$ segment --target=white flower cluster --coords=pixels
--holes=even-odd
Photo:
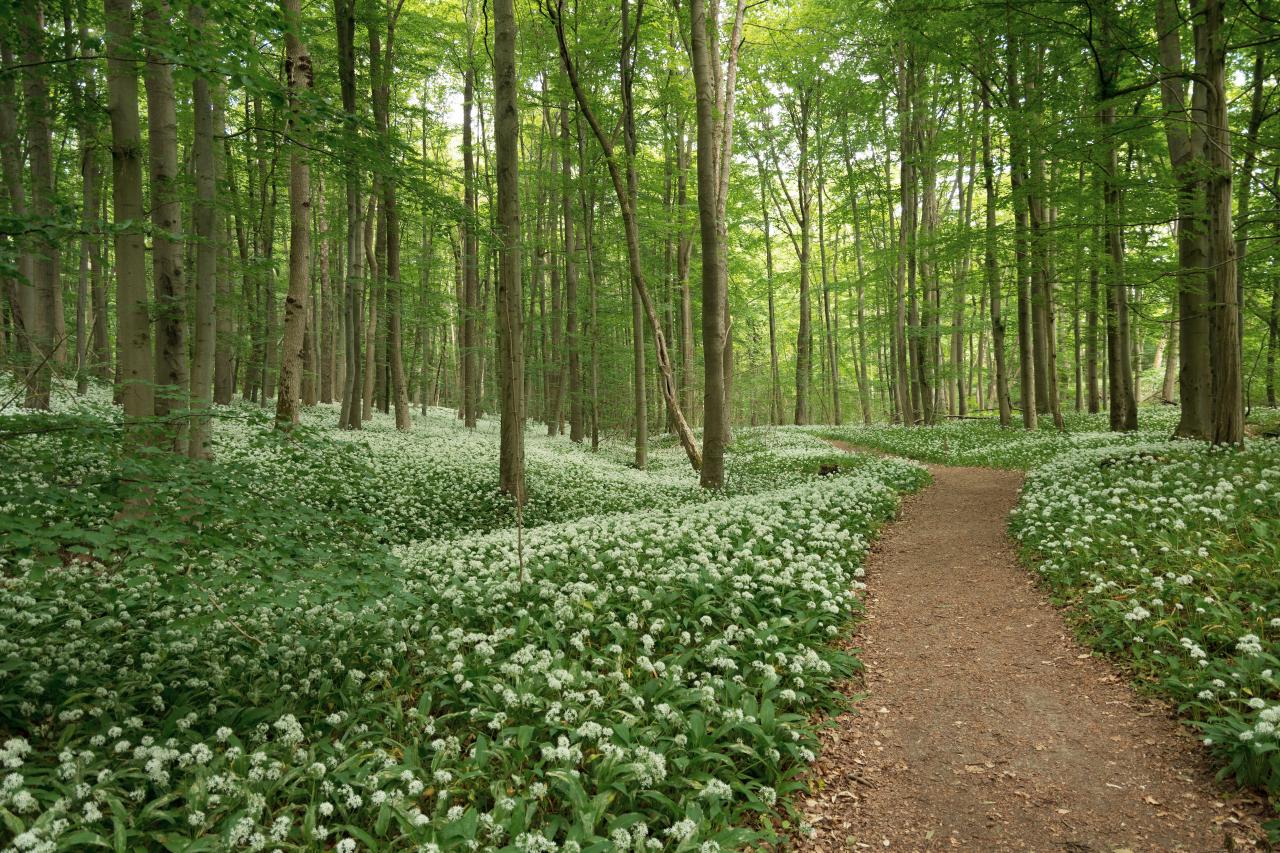
[[[1280,688],[1273,674],[1280,665],[1280,615],[1276,614],[1275,572],[1280,558],[1280,444],[1255,442],[1243,450],[1221,449],[1193,442],[1147,441],[1067,453],[1030,473],[1010,527],[1035,559],[1038,573],[1056,592],[1077,604],[1076,613],[1093,624],[1090,634],[1104,650],[1125,655],[1189,715],[1215,749],[1245,751],[1234,759],[1238,777],[1250,783],[1274,787],[1280,780],[1265,753],[1277,746],[1276,724],[1280,719]]]
[[[540,526],[516,533],[495,490],[494,433],[487,423],[473,436],[435,412],[400,436],[377,417],[369,429],[314,452],[258,440],[243,422],[218,425],[219,461],[257,467],[260,492],[315,505],[348,499],[384,521],[395,552],[380,572],[337,558],[264,564],[190,547],[176,566],[159,559],[69,559],[52,566],[0,553],[0,661],[6,669],[0,711],[8,737],[0,750],[0,808],[16,818],[0,825],[0,849],[75,850],[84,838],[121,833],[118,846],[146,849],[163,832],[170,846],[257,850],[330,847],[348,853],[396,838],[425,850],[500,849],[579,851],[626,835],[629,848],[738,849],[751,830],[817,746],[811,716],[839,702],[835,681],[853,670],[853,659],[830,644],[856,613],[861,561],[877,525],[893,513],[900,491],[922,485],[926,475],[914,464],[870,458],[850,461],[847,474],[818,480],[811,464],[835,454],[817,438],[791,430],[740,431],[726,494],[706,496],[672,450],[659,451],[653,472],[636,472],[566,442],[530,441],[531,516]],[[60,470],[96,483],[111,469],[110,445],[97,456]],[[88,494],[76,523],[109,525],[118,505]],[[22,464],[0,474],[38,495]],[[36,502],[23,512],[55,514],[57,505]],[[305,416],[314,424],[334,418],[324,407]]]

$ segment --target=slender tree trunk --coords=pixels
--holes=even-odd
[[[196,198],[193,207],[193,226],[196,240],[195,259],[195,297],[194,348],[191,373],[191,392],[194,414],[190,427],[188,453],[193,458],[209,458],[211,454],[211,425],[209,414],[213,400],[217,319],[216,293],[218,244],[216,230],[216,172],[214,107],[208,77],[198,74],[192,82],[193,126],[193,152]],[[188,19],[197,38],[207,37],[204,27],[204,6],[194,1],[188,8]]]
[[[287,128],[290,140],[290,177],[289,186],[290,232],[288,268],[288,290],[286,296],[278,397],[276,408],[276,427],[287,431],[298,422],[301,390],[302,350],[307,323],[311,248],[311,204],[310,171],[304,147],[307,136],[307,120],[302,103],[303,93],[314,85],[311,57],[301,39],[301,0],[282,0],[285,21],[286,63],[289,115]]]
[[[585,437],[584,417],[582,393],[579,332],[578,323],[578,276],[577,251],[572,199],[571,139],[568,106],[562,103],[560,111],[560,126],[562,145],[563,179],[562,194],[563,233],[565,256],[565,291],[564,298],[566,321],[565,336],[570,414],[570,440],[581,445]]]
[[[407,384],[403,357],[402,298],[400,274],[401,234],[395,175],[386,175],[381,182],[381,224],[378,239],[383,265],[380,273],[387,314],[385,338],[382,342],[383,356],[377,363],[386,366],[385,372],[379,369],[380,383],[394,401],[396,429],[404,431],[411,427]],[[370,26],[371,69],[375,123],[380,137],[384,157],[391,158],[390,104],[391,78],[394,68],[396,25],[400,7],[387,6],[385,51],[380,49],[376,27]],[[385,379],[388,372],[390,389]]]
[[[770,394],[770,423],[775,426],[783,423],[783,408],[778,354],[775,303],[773,257],[767,186],[768,177],[762,161],[757,157],[758,170],[760,182],[760,195],[765,249],[768,323],[769,335],[771,389]]]
[[[234,392],[235,380],[235,312],[233,286],[230,274],[230,247],[226,213],[220,213],[215,220],[215,238],[218,250],[225,260],[224,273],[217,277],[215,292],[216,307],[213,402],[219,405],[229,405]],[[226,142],[220,151],[215,143],[215,175],[219,182],[214,191],[226,193],[234,210],[238,210],[239,201],[232,182],[227,179],[232,165],[225,156]],[[225,135],[225,98],[220,88],[212,92],[213,133],[215,137]],[[237,248],[243,244],[237,240]]]
[[[479,404],[479,344],[477,330],[479,303],[478,261],[478,244],[473,223],[469,221],[463,223],[463,297],[462,350],[463,416],[465,425],[470,429],[476,426]],[[464,164],[464,203],[468,216],[473,218],[477,215],[476,183],[473,146],[472,113],[474,98],[474,72],[469,66],[464,72],[464,87],[462,149]]]
[[[152,273],[155,296],[156,337],[155,372],[155,413],[160,419],[189,407],[189,380],[186,337],[186,289],[182,238],[180,178],[178,168],[176,102],[171,64],[149,47],[144,75],[147,101],[150,172],[152,241]],[[144,0],[144,36],[150,45],[163,43],[163,33],[173,27],[167,0]],[[164,426],[169,439],[165,441],[177,452],[186,453],[187,423],[179,421]]]
[[[689,277],[692,248],[692,237],[685,223],[685,211],[688,204],[687,189],[692,140],[687,138],[683,122],[678,122],[677,183],[678,232],[676,261],[678,286],[680,297],[680,330],[681,390],[684,409],[692,419],[696,413],[694,374],[694,345],[692,300]]]
[[[702,323],[704,362],[704,419],[701,485],[709,490],[724,487],[724,454],[728,421],[726,410],[725,339],[727,331],[725,309],[722,233],[718,219],[718,198],[719,178],[715,166],[715,95],[708,52],[707,16],[703,0],[690,0],[691,30],[690,48],[696,96],[699,216],[702,258]]]
[[[825,334],[825,351],[831,389],[833,421],[835,425],[841,425],[843,421],[839,388],[840,379],[835,319],[832,310],[831,284],[828,275],[826,246],[825,197],[825,145],[823,145],[818,156],[818,183],[817,190],[819,257],[820,262]],[[822,130],[820,126],[817,130],[817,136],[822,137]]]
[[[340,427],[347,429],[360,429],[362,388],[361,325],[362,318],[361,291],[363,280],[362,260],[363,256],[359,172],[352,152],[344,163],[346,208],[345,287],[345,362]],[[335,0],[334,6],[337,35],[339,80],[344,116],[343,136],[353,149],[358,138],[355,77],[354,36],[356,7],[355,0]]]
[[[1107,105],[1101,111],[1101,127],[1104,140],[1104,231],[1108,252],[1108,261],[1106,286],[1108,375],[1110,392],[1110,424],[1113,431],[1131,431],[1137,429],[1137,415],[1131,366],[1127,290],[1124,277],[1124,252],[1121,229],[1121,191],[1118,173],[1117,147],[1114,141],[1115,107]]]
[[[992,353],[995,369],[995,396],[1001,426],[1007,428],[1012,425],[1012,412],[1005,355],[1005,330],[1002,311],[1002,298],[997,255],[995,169],[993,160],[991,130],[991,107],[989,80],[985,77],[979,80],[979,91],[983,111],[982,154],[985,200],[984,265],[992,334]]]
[[[127,428],[126,439],[131,442],[146,441],[146,427],[142,421],[154,416],[153,365],[142,223],[145,213],[142,188],[142,145],[140,136],[137,79],[141,59],[134,51],[134,27],[132,0],[103,0],[106,15],[108,107],[112,131],[113,189],[113,218],[117,226],[115,234],[115,266],[117,319],[118,359],[121,393]]]
[[[518,93],[515,61],[516,21],[513,0],[494,0],[495,43],[494,48],[495,126],[498,220],[498,234],[501,244],[497,285],[497,321],[500,398],[500,488],[519,504],[525,500],[523,435],[524,417],[522,393],[523,385],[522,298],[520,273],[519,147]]]
[[[901,211],[899,228],[894,300],[894,379],[898,416],[904,425],[915,425],[916,412],[911,393],[912,383],[908,360],[906,288],[909,272],[911,245],[914,241],[912,230],[915,218],[913,128],[910,114],[912,101],[910,85],[914,77],[908,67],[905,45],[900,42],[897,49],[897,93],[899,133],[900,175],[899,179]]]
[[[94,354],[91,325],[91,313],[96,308],[96,288],[100,288],[100,274],[97,268],[99,230],[98,221],[98,194],[99,166],[96,137],[97,133],[97,118],[84,113],[84,103],[97,103],[95,74],[90,66],[84,72],[83,89],[72,87],[71,111],[84,114],[78,119],[79,157],[82,185],[81,234],[76,306],[76,361],[77,393],[87,393],[90,375],[100,368],[89,363]],[[81,45],[88,44],[88,24],[82,9],[76,34]],[[74,55],[69,38],[65,49],[68,55]],[[71,34],[68,18],[67,35]]]
[[[563,304],[560,277],[560,265],[558,257],[549,264],[548,279],[550,302],[550,315],[548,323],[549,346],[544,357],[544,382],[546,390],[545,422],[548,436],[560,435],[562,400],[563,349],[562,332]],[[548,198],[554,199],[558,187],[563,183],[560,174],[560,147],[553,145],[551,153]],[[555,226],[554,207],[552,203],[548,212],[550,238],[554,243],[557,230]],[[544,126],[549,133],[554,130],[549,106],[543,105]]]
[[[1168,325],[1167,339],[1168,343],[1165,353],[1165,362],[1160,394],[1161,402],[1168,405],[1173,405],[1177,404],[1176,387],[1179,359],[1178,343],[1179,339],[1176,321],[1172,319]]]
[[[732,412],[734,365],[734,349],[728,285],[728,231],[727,206],[732,160],[736,97],[736,84],[746,5],[746,0],[736,0],[733,24],[731,28],[728,59],[722,77],[720,71],[718,35],[718,0],[713,0],[708,50],[709,62],[715,74],[716,102],[714,131],[716,175],[716,223],[718,231],[717,243],[721,255],[718,266],[720,278],[718,289],[722,305],[720,313],[723,327],[723,403],[721,410],[724,418],[723,439],[726,445],[732,441]]]
[[[319,401],[326,404],[334,401],[336,365],[334,290],[332,285],[330,241],[323,175],[318,178],[317,237],[319,241],[319,288],[321,303],[319,330],[320,339],[319,350]]]

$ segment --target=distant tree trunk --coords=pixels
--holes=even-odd
[[[310,212],[311,206],[310,171],[304,148],[307,121],[301,101],[303,91],[313,86],[312,60],[301,39],[301,0],[282,0],[286,29],[286,71],[289,113],[287,129],[291,140],[289,197],[290,219],[289,266],[276,419],[276,428],[288,431],[299,419],[299,400],[301,392],[302,348],[307,324],[310,262]]]
[[[94,73],[91,67],[86,67],[83,76],[83,89],[73,86],[70,99],[71,112],[80,116],[77,121],[78,148],[82,193],[80,249],[75,316],[77,394],[87,393],[91,372],[91,346],[90,313],[93,307],[91,281],[100,275],[97,268],[98,250],[98,190],[97,123],[93,115],[84,108],[87,102],[96,105],[97,95]],[[88,45],[87,21],[82,13],[76,34],[79,44]],[[65,51],[68,57],[74,56],[70,21],[67,17]],[[92,285],[100,286],[100,282],[92,281]],[[4,337],[0,335],[0,348]]]
[[[867,365],[868,359],[866,334],[864,269],[862,248],[860,219],[858,213],[858,199],[851,182],[851,199],[857,279],[856,284],[856,316],[858,356],[857,361],[857,373],[860,404],[864,424],[870,426],[873,420],[870,386]]]
[[[476,427],[479,405],[478,395],[479,383],[479,342],[477,338],[477,314],[479,309],[478,246],[474,225],[470,220],[463,222],[463,290],[462,355],[462,408],[464,423],[469,428]],[[474,218],[477,213],[472,123],[472,113],[474,98],[474,72],[469,66],[464,72],[464,84],[462,149],[464,165],[464,204],[468,217]]]
[[[1106,328],[1110,397],[1110,426],[1113,431],[1131,431],[1137,429],[1137,415],[1131,364],[1127,293],[1124,276],[1124,249],[1122,239],[1121,205],[1117,150],[1114,138],[1115,106],[1104,106],[1101,112],[1101,132],[1104,139],[1104,232],[1108,253],[1106,289]]]
[[[1267,76],[1266,61],[1266,47],[1258,46],[1255,50],[1251,84],[1250,110],[1244,138],[1245,148],[1240,174],[1237,208],[1237,234],[1235,243],[1238,302],[1242,313],[1245,308],[1245,266],[1252,223],[1251,218],[1251,201],[1253,182],[1253,172],[1257,165],[1258,139],[1261,126],[1268,115],[1264,98],[1264,84]],[[1239,327],[1243,334],[1243,320]]]
[[[824,168],[825,144],[821,147],[818,159],[818,180],[817,193],[820,276],[822,291],[825,337],[825,352],[829,379],[831,386],[833,423],[840,426],[843,421],[839,388],[840,380],[837,335],[831,304],[831,283],[828,276],[826,242],[825,203],[825,172]],[[816,134],[820,140],[824,134],[820,124]]]
[[[186,291],[181,218],[182,205],[178,168],[176,102],[171,63],[149,46],[144,76],[147,100],[151,200],[152,248],[152,273],[155,296],[156,336],[155,373],[155,414],[160,419],[189,407],[189,380],[186,337]],[[172,25],[168,0],[145,0],[143,23],[145,38],[150,46],[161,44]],[[163,425],[168,444],[177,452],[186,453],[187,425],[184,420]]]
[[[1102,247],[1100,226],[1096,224],[1091,228],[1089,258],[1089,282],[1086,312],[1085,347],[1087,397],[1087,411],[1092,414],[1098,413],[1101,409],[1100,371],[1099,358],[1099,328],[1098,315],[1100,276],[1100,265],[1099,258]]]
[[[372,420],[376,378],[376,355],[378,320],[378,308],[382,290],[380,260],[385,259],[385,243],[379,244],[379,235],[385,241],[385,228],[377,228],[380,212],[379,200],[381,196],[380,178],[374,177],[363,220],[363,242],[365,266],[368,271],[367,309],[362,316],[361,322],[364,326],[364,347],[361,353],[363,364],[361,395],[361,417],[363,421]]]
[[[1176,386],[1179,358],[1178,346],[1179,336],[1175,321],[1170,320],[1167,336],[1168,343],[1165,354],[1165,363],[1160,395],[1162,403],[1173,405],[1177,403],[1176,392]]]
[[[334,388],[336,368],[334,293],[332,285],[330,244],[323,174],[318,178],[316,215],[317,221],[317,237],[319,241],[319,260],[318,264],[319,288],[321,303],[318,329],[319,337],[319,378],[318,394],[320,403],[332,403],[334,399]]]
[[[599,343],[597,291],[598,280],[594,247],[594,190],[588,190],[586,181],[587,165],[584,136],[581,131],[580,113],[576,113],[574,125],[578,151],[578,172],[581,179],[579,186],[579,202],[582,210],[584,251],[586,260],[589,292],[588,299],[590,425],[592,450],[597,452],[599,445]]]
[[[901,213],[898,235],[898,247],[893,302],[894,322],[893,339],[894,361],[894,383],[898,416],[904,425],[913,425],[917,421],[911,393],[912,381],[908,361],[906,290],[907,286],[910,246],[914,239],[912,231],[915,219],[913,129],[910,116],[912,100],[910,87],[913,77],[908,67],[905,44],[899,42],[896,55],[898,122],[900,163],[900,191]]]
[[[24,69],[22,73],[28,152],[30,160],[31,212],[44,222],[52,222],[55,210],[53,148],[51,130],[52,109],[49,98],[48,67],[45,63],[45,22],[41,3],[32,3],[18,12],[18,23],[23,44]],[[60,256],[58,242],[42,230],[34,239],[34,261],[32,268],[30,310],[23,313],[33,358],[26,390],[26,407],[38,409],[49,409],[52,365],[65,360],[65,332],[60,329]]]
[[[194,415],[191,422],[188,449],[191,458],[209,458],[211,454],[211,425],[209,415],[213,400],[217,313],[216,297],[218,244],[216,230],[216,173],[214,108],[208,77],[197,73],[192,82],[193,126],[193,162],[196,196],[193,206],[193,226],[196,240],[195,257],[195,300],[194,345],[191,374],[191,392]],[[188,20],[197,39],[208,37],[204,28],[205,10],[199,1],[188,6]]]
[[[582,393],[579,332],[578,323],[578,276],[577,251],[572,199],[571,139],[568,104],[562,104],[560,111],[560,126],[562,145],[563,179],[562,195],[563,234],[565,257],[565,292],[564,297],[566,320],[565,336],[570,414],[570,440],[581,445],[585,437],[584,417]]]
[[[1011,121],[1014,125],[1010,132],[1010,174],[1015,223],[1015,251],[1017,290],[1019,379],[1022,417],[1024,428],[1034,430],[1037,426],[1036,385],[1033,311],[1031,303],[1030,262],[1027,249],[1028,217],[1026,178],[1026,157],[1022,131],[1016,125],[1022,115],[1022,103],[1018,78],[1018,55],[1020,50],[1015,39],[1010,36],[1008,40],[1007,63],[1008,92]]]
[[[234,392],[235,378],[235,311],[232,280],[229,271],[231,266],[228,221],[227,214],[221,213],[215,218],[215,238],[219,253],[224,259],[224,274],[217,276],[215,297],[216,305],[213,403],[221,405],[228,405]],[[215,141],[215,174],[218,181],[215,193],[226,193],[234,209],[238,204],[233,183],[224,180],[228,175],[230,165],[224,154],[226,146],[219,150]],[[212,93],[213,131],[215,138],[225,134],[225,99],[222,89],[215,89]]]
[[[951,358],[954,375],[955,405],[956,413],[962,418],[968,415],[968,399],[970,386],[964,366],[966,334],[965,327],[965,292],[967,288],[971,257],[968,240],[971,230],[971,219],[976,179],[976,149],[970,145],[969,170],[967,188],[964,177],[964,160],[958,157],[957,189],[961,204],[961,232],[964,236],[965,246],[959,265],[959,271],[953,289],[953,301]]]
[[[1034,149],[1029,154],[1030,183],[1027,201],[1030,240],[1032,333],[1037,411],[1051,416],[1057,430],[1065,429],[1058,385],[1053,296],[1055,287],[1052,263],[1052,210],[1046,203],[1049,187],[1043,150],[1040,146],[1043,98],[1039,91],[1039,84],[1043,69],[1043,50],[1038,50],[1029,62],[1027,88],[1031,120],[1029,140]]]
[[[340,428],[361,429],[362,376],[361,331],[362,319],[361,292],[363,275],[362,262],[363,256],[359,173],[353,154],[349,152],[344,166],[346,190],[346,220],[347,236],[345,252],[346,305],[345,330],[346,351]],[[357,141],[357,111],[355,86],[354,32],[356,7],[355,0],[335,0],[334,6],[337,35],[339,77],[344,117],[343,133],[347,142],[353,146]]]
[[[122,403],[126,419],[126,439],[132,442],[145,441],[147,426],[139,422],[154,416],[153,365],[142,223],[145,213],[142,188],[142,145],[140,136],[137,85],[138,69],[141,59],[134,51],[134,28],[132,0],[103,0],[106,18],[108,106],[112,131],[113,188],[113,220],[118,224],[114,239],[117,319],[118,359]]]
[[[1011,427],[1012,414],[1005,355],[1005,330],[1002,313],[1002,299],[997,254],[995,170],[992,152],[990,82],[984,77],[979,80],[979,92],[983,109],[982,154],[985,199],[984,266],[992,332],[992,353],[995,369],[995,394],[1001,427]]]
[[[402,300],[400,273],[401,235],[395,175],[386,175],[381,182],[381,227],[378,242],[383,248],[384,268],[380,270],[386,305],[387,320],[384,358],[379,361],[390,375],[390,390],[394,403],[396,429],[403,431],[411,427],[407,383],[403,359]],[[387,6],[385,50],[380,54],[376,26],[370,26],[371,69],[375,123],[379,133],[384,158],[391,158],[390,104],[391,78],[394,68],[396,25],[401,6]]]
[[[563,346],[563,303],[560,282],[560,264],[558,256],[549,264],[548,281],[550,294],[549,347],[544,356],[544,382],[546,390],[546,404],[545,421],[548,437],[560,434],[562,404]],[[548,199],[554,199],[556,189],[562,182],[560,175],[560,148],[553,145],[551,150]],[[543,105],[544,125],[548,132],[553,132],[553,123],[549,106]],[[555,240],[557,230],[554,224],[555,216],[549,212],[548,218],[552,223],[549,228],[551,239]]]
[[[764,168],[762,161],[757,154],[757,161],[760,184],[760,195],[765,249],[768,323],[769,335],[771,388],[770,397],[770,423],[775,426],[783,423],[783,408],[778,354],[773,269],[772,243],[767,188],[768,174]]]
[[[677,159],[677,209],[678,233],[676,258],[678,287],[680,295],[680,345],[682,405],[692,419],[695,415],[694,355],[693,314],[689,276],[692,246],[692,238],[684,220],[684,212],[688,203],[687,189],[691,152],[691,142],[684,130],[684,122],[678,122]]]
[[[724,314],[725,300],[722,289],[725,281],[724,262],[718,213],[719,176],[716,169],[715,108],[716,95],[711,77],[706,12],[703,0],[690,0],[691,37],[690,48],[696,96],[697,176],[702,263],[702,323],[704,362],[704,419],[701,485],[707,489],[721,489],[724,485],[724,455],[728,420],[726,412],[724,347],[727,328]]]
[[[523,432],[524,427],[523,390],[522,300],[520,270],[519,148],[519,122],[517,82],[515,60],[516,22],[513,0],[494,0],[495,41],[494,45],[495,129],[495,155],[497,179],[498,233],[501,244],[497,285],[497,326],[499,357],[500,407],[500,488],[519,503],[525,500]],[[567,123],[562,126],[567,139]]]

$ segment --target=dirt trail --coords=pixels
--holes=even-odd
[[[1020,473],[988,469],[933,467],[934,485],[905,501],[900,519],[885,530],[867,563],[868,613],[854,642],[864,650],[865,682],[853,688],[867,696],[825,736],[813,796],[802,806],[819,833],[801,847],[817,851],[873,849],[908,850],[938,849],[1088,851],[1219,850],[1259,838],[1257,802],[1229,795],[1215,782],[1199,745],[1161,706],[1138,697],[1117,672],[1085,650],[1017,561],[1005,524],[1022,481]]]

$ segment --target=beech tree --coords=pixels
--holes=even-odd
[[[383,411],[399,430],[413,430],[412,408],[447,407],[479,434],[500,417],[502,490],[520,499],[524,429],[598,449],[613,436],[631,443],[635,467],[653,464],[662,443],[674,440],[707,489],[724,488],[737,425],[891,421],[907,427],[986,417],[1009,429],[1062,429],[1105,409],[1109,429],[1135,430],[1152,404],[1179,406],[1178,436],[1238,445],[1247,409],[1274,402],[1280,382],[1280,267],[1266,227],[1276,213],[1275,16],[1219,0],[925,7],[912,0],[859,2],[856,16],[826,0],[772,6],[736,1],[511,4],[501,9],[466,0],[246,8],[218,0],[26,3],[0,27],[0,160],[6,228],[0,276],[0,356],[25,407],[49,407],[65,383],[87,396],[108,385],[125,412],[128,437],[200,459],[214,456],[221,406],[273,406],[282,430],[313,416],[356,430]]]

